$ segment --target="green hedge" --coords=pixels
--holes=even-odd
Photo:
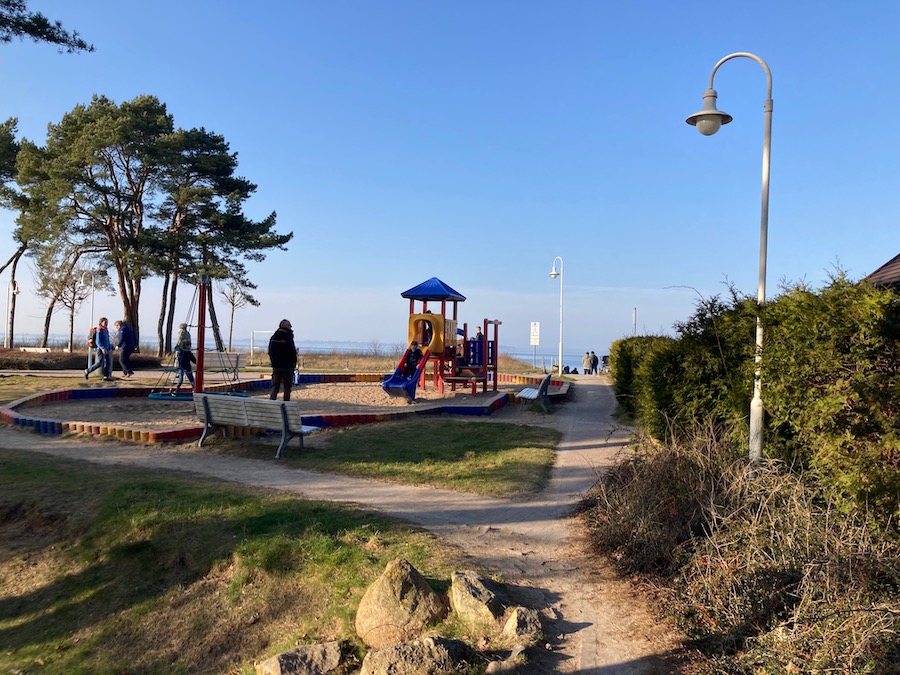
[[[817,468],[825,481],[841,490],[846,497],[874,509],[883,520],[900,513],[900,299],[895,293],[863,283],[851,283],[839,274],[817,292],[802,284],[783,288],[781,294],[763,307],[764,345],[761,362],[764,406],[766,413],[765,457]],[[610,352],[611,371],[619,403],[659,440],[683,439],[699,425],[713,424],[717,429],[730,431],[733,442],[745,445],[754,369],[756,301],[732,292],[730,299],[715,298],[698,303],[694,316],[675,326],[677,337],[636,337],[615,341]]]

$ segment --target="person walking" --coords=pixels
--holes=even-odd
[[[112,363],[112,346],[109,335],[108,326],[108,319],[105,317],[100,317],[95,335],[95,342],[97,346],[98,358],[95,363],[84,371],[84,379],[88,380],[90,373],[98,369],[102,369],[103,381],[111,381]]]
[[[591,374],[595,375],[599,375],[599,359],[593,350],[590,352],[591,358]]]
[[[272,387],[270,393],[270,399],[275,400],[283,387],[283,401],[290,400],[293,377],[297,361],[297,350],[295,345],[291,322],[284,318],[269,340],[268,353],[272,368]]]
[[[193,372],[192,365],[196,360],[192,352],[192,339],[186,323],[179,324],[179,333],[175,347],[175,361],[177,373],[177,378],[175,386],[172,392],[174,394],[179,390],[186,376],[193,390],[195,387],[195,382]]]
[[[116,338],[116,345],[119,351],[119,361],[123,374],[126,378],[131,377],[134,373],[130,362],[131,356],[136,349],[136,342],[134,332],[125,320],[117,320],[114,325],[117,331]]]
[[[582,374],[589,374],[591,369],[591,356],[589,352],[586,352],[582,359]]]

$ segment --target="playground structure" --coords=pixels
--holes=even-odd
[[[468,323],[458,324],[458,304],[465,301],[466,297],[434,277],[402,293],[401,297],[409,299],[409,311],[407,345],[395,371],[382,385],[385,392],[392,396],[405,396],[409,402],[414,401],[416,388],[425,386],[430,372],[432,383],[442,395],[447,384],[454,392],[457,386],[469,386],[474,397],[480,383],[482,392],[487,392],[490,381],[493,391],[497,392],[498,332],[501,321],[485,319],[474,335],[469,336]],[[414,373],[408,377],[403,373],[413,340],[421,346],[423,354]],[[440,312],[429,310],[429,303],[440,303]],[[416,302],[421,302],[420,311],[416,311]]]

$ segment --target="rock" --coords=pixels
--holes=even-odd
[[[528,662],[524,654],[524,647],[518,645],[507,658],[501,661],[494,661],[488,664],[485,670],[486,675],[498,675],[502,674],[506,675],[520,673],[524,675],[527,671]]]
[[[337,670],[342,660],[342,651],[340,643],[334,642],[301,646],[270,658],[256,665],[255,670],[258,675],[326,675]]]
[[[495,622],[502,617],[510,603],[496,584],[481,577],[473,571],[457,571],[452,574],[450,594],[450,603],[452,608],[463,620],[471,625],[477,626],[482,624]]]
[[[465,672],[474,662],[475,654],[467,644],[459,640],[439,637],[428,637],[419,640],[398,644],[384,649],[371,651],[364,657],[360,675],[447,675]]]
[[[356,614],[355,627],[358,635],[368,646],[378,649],[409,640],[420,635],[423,629],[444,619],[447,613],[447,606],[443,598],[432,589],[422,575],[406,560],[396,559],[387,565],[382,575],[366,590]]]
[[[519,643],[531,646],[536,645],[543,636],[539,613],[534,608],[514,607],[507,613],[507,619],[502,632],[503,636]]]

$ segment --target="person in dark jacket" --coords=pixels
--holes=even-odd
[[[414,340],[407,351],[404,362],[403,373],[404,377],[409,378],[415,373],[419,363],[423,357],[423,353],[419,347],[418,342]]]
[[[119,351],[119,362],[125,377],[131,377],[134,373],[130,362],[131,356],[136,348],[136,342],[134,332],[124,319],[115,322],[115,328],[117,329],[116,344]]]
[[[269,399],[276,400],[279,390],[283,388],[283,400],[290,400],[292,382],[297,360],[297,350],[295,345],[291,322],[284,318],[279,324],[279,327],[271,337],[268,346],[268,353],[272,368],[272,386]]]

